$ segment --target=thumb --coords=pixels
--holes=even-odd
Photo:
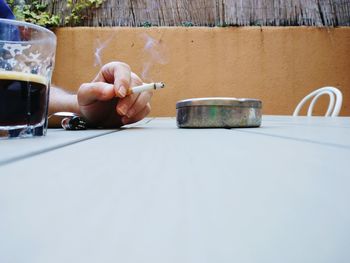
[[[81,85],[79,89],[77,94],[78,102],[80,106],[86,106],[93,103],[97,101],[105,101],[113,99],[115,96],[114,85],[103,82],[94,82],[92,83],[85,83]]]

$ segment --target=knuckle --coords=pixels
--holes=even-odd
[[[77,92],[77,94],[78,98],[82,96],[84,96],[89,89],[90,87],[89,83],[82,83],[79,88]]]
[[[131,71],[131,69],[129,65],[123,62],[117,61],[112,61],[114,62],[110,62],[102,66],[101,72],[106,71],[113,69],[116,70],[121,69],[129,71]]]
[[[142,85],[143,83],[143,82],[139,76],[133,72],[131,72],[131,77],[135,85]]]
[[[88,88],[89,84],[87,83],[82,83],[80,86],[79,90],[86,90]]]
[[[103,65],[101,69],[101,72],[108,70],[110,68],[114,67],[114,63],[116,62],[110,62],[108,63]]]
[[[125,69],[129,71],[131,71],[131,69],[129,65],[123,62],[114,62],[116,67],[120,67]]]
[[[130,84],[128,80],[124,78],[120,78],[119,81],[120,83],[126,87],[129,87]]]

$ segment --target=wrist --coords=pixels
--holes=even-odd
[[[50,93],[49,108],[49,115],[54,113],[57,112],[71,112],[75,113],[79,115],[81,114],[80,109],[77,98],[77,95],[68,93],[56,87],[51,87]]]

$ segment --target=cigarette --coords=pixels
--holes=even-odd
[[[139,86],[133,87],[132,88],[128,90],[127,95],[133,94],[140,93],[144,91],[151,90],[156,90],[160,89],[165,88],[165,84],[162,82],[157,82],[159,83],[154,83],[144,84]]]

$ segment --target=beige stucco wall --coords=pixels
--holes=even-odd
[[[56,30],[58,41],[56,65],[53,80],[55,84],[75,91],[82,82],[90,81],[99,69],[94,54],[100,52],[102,63],[117,60],[127,62],[140,76],[147,66],[147,62],[151,62],[145,81],[164,81],[168,88],[155,93],[152,102],[152,116],[175,116],[175,104],[178,100],[195,97],[221,96],[258,98],[263,100],[263,114],[292,114],[297,103],[304,95],[317,88],[327,85],[339,87],[345,96],[341,115],[350,115],[350,28],[325,29],[302,27],[283,28],[279,27],[199,28],[172,28],[64,28]],[[146,35],[152,37],[157,44],[154,54],[145,49]],[[323,112],[319,106],[315,113]],[[104,46],[101,50],[96,49]]]

